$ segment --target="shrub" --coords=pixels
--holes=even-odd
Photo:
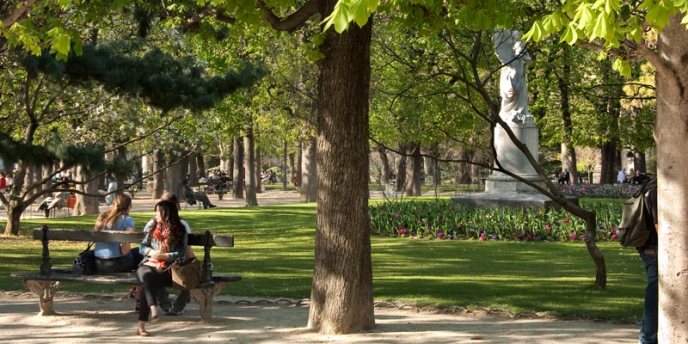
[[[370,207],[371,228],[374,234],[388,236],[415,237],[434,239],[465,239],[490,240],[553,241],[582,240],[585,232],[585,223],[563,210],[522,209],[502,208],[490,209],[451,205],[451,200],[435,200],[431,201],[391,201]],[[622,200],[582,199],[581,204],[585,209],[597,211],[598,235],[597,240],[604,241],[616,235],[616,227],[620,221]]]
[[[578,197],[601,198],[629,198],[640,189],[640,185],[622,184],[580,184],[576,185],[559,185],[560,191],[565,195]]]

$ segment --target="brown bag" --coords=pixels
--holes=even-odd
[[[201,263],[194,257],[189,259],[188,259],[180,264],[176,262],[171,265],[171,272],[173,283],[183,289],[192,289],[196,287],[200,284],[202,277]]]

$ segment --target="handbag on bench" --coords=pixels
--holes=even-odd
[[[72,273],[78,275],[95,275],[97,272],[96,262],[96,258],[94,252],[91,248],[94,243],[90,242],[85,250],[79,253],[74,260],[72,268]]]
[[[191,257],[179,262],[175,261],[171,266],[171,274],[173,283],[182,289],[192,289],[196,287],[201,283],[202,275],[201,262],[195,257]]]

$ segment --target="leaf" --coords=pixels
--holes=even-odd
[[[528,32],[523,35],[523,39],[525,40],[529,40],[531,39],[537,42],[542,39],[543,35],[543,30],[542,26],[539,21],[536,21]]]
[[[595,23],[590,39],[592,40],[598,37],[603,38],[607,37],[608,33],[607,16],[605,13],[601,12],[598,16]]]
[[[578,38],[578,33],[574,23],[569,23],[571,24],[567,25],[566,29],[562,37],[561,41],[571,45],[575,44]]]
[[[593,19],[593,15],[587,3],[581,3],[576,12],[574,19],[575,22],[578,22],[578,29],[583,29],[590,25]]]
[[[629,78],[631,75],[631,66],[629,62],[623,59],[619,58],[616,58],[612,65],[612,69],[616,70],[617,71],[623,76]]]
[[[363,27],[368,21],[370,14],[367,5],[363,3],[365,0],[355,0],[349,8],[349,14],[348,21],[354,20],[359,27]]]

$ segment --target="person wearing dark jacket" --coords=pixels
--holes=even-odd
[[[639,338],[639,343],[644,344],[656,344],[658,341],[657,337],[658,325],[658,262],[657,257],[658,235],[657,188],[657,182],[655,178],[652,178],[644,185],[643,190],[645,190],[645,209],[647,217],[647,224],[650,235],[645,244],[637,249],[646,269],[647,279],[643,314]]]

